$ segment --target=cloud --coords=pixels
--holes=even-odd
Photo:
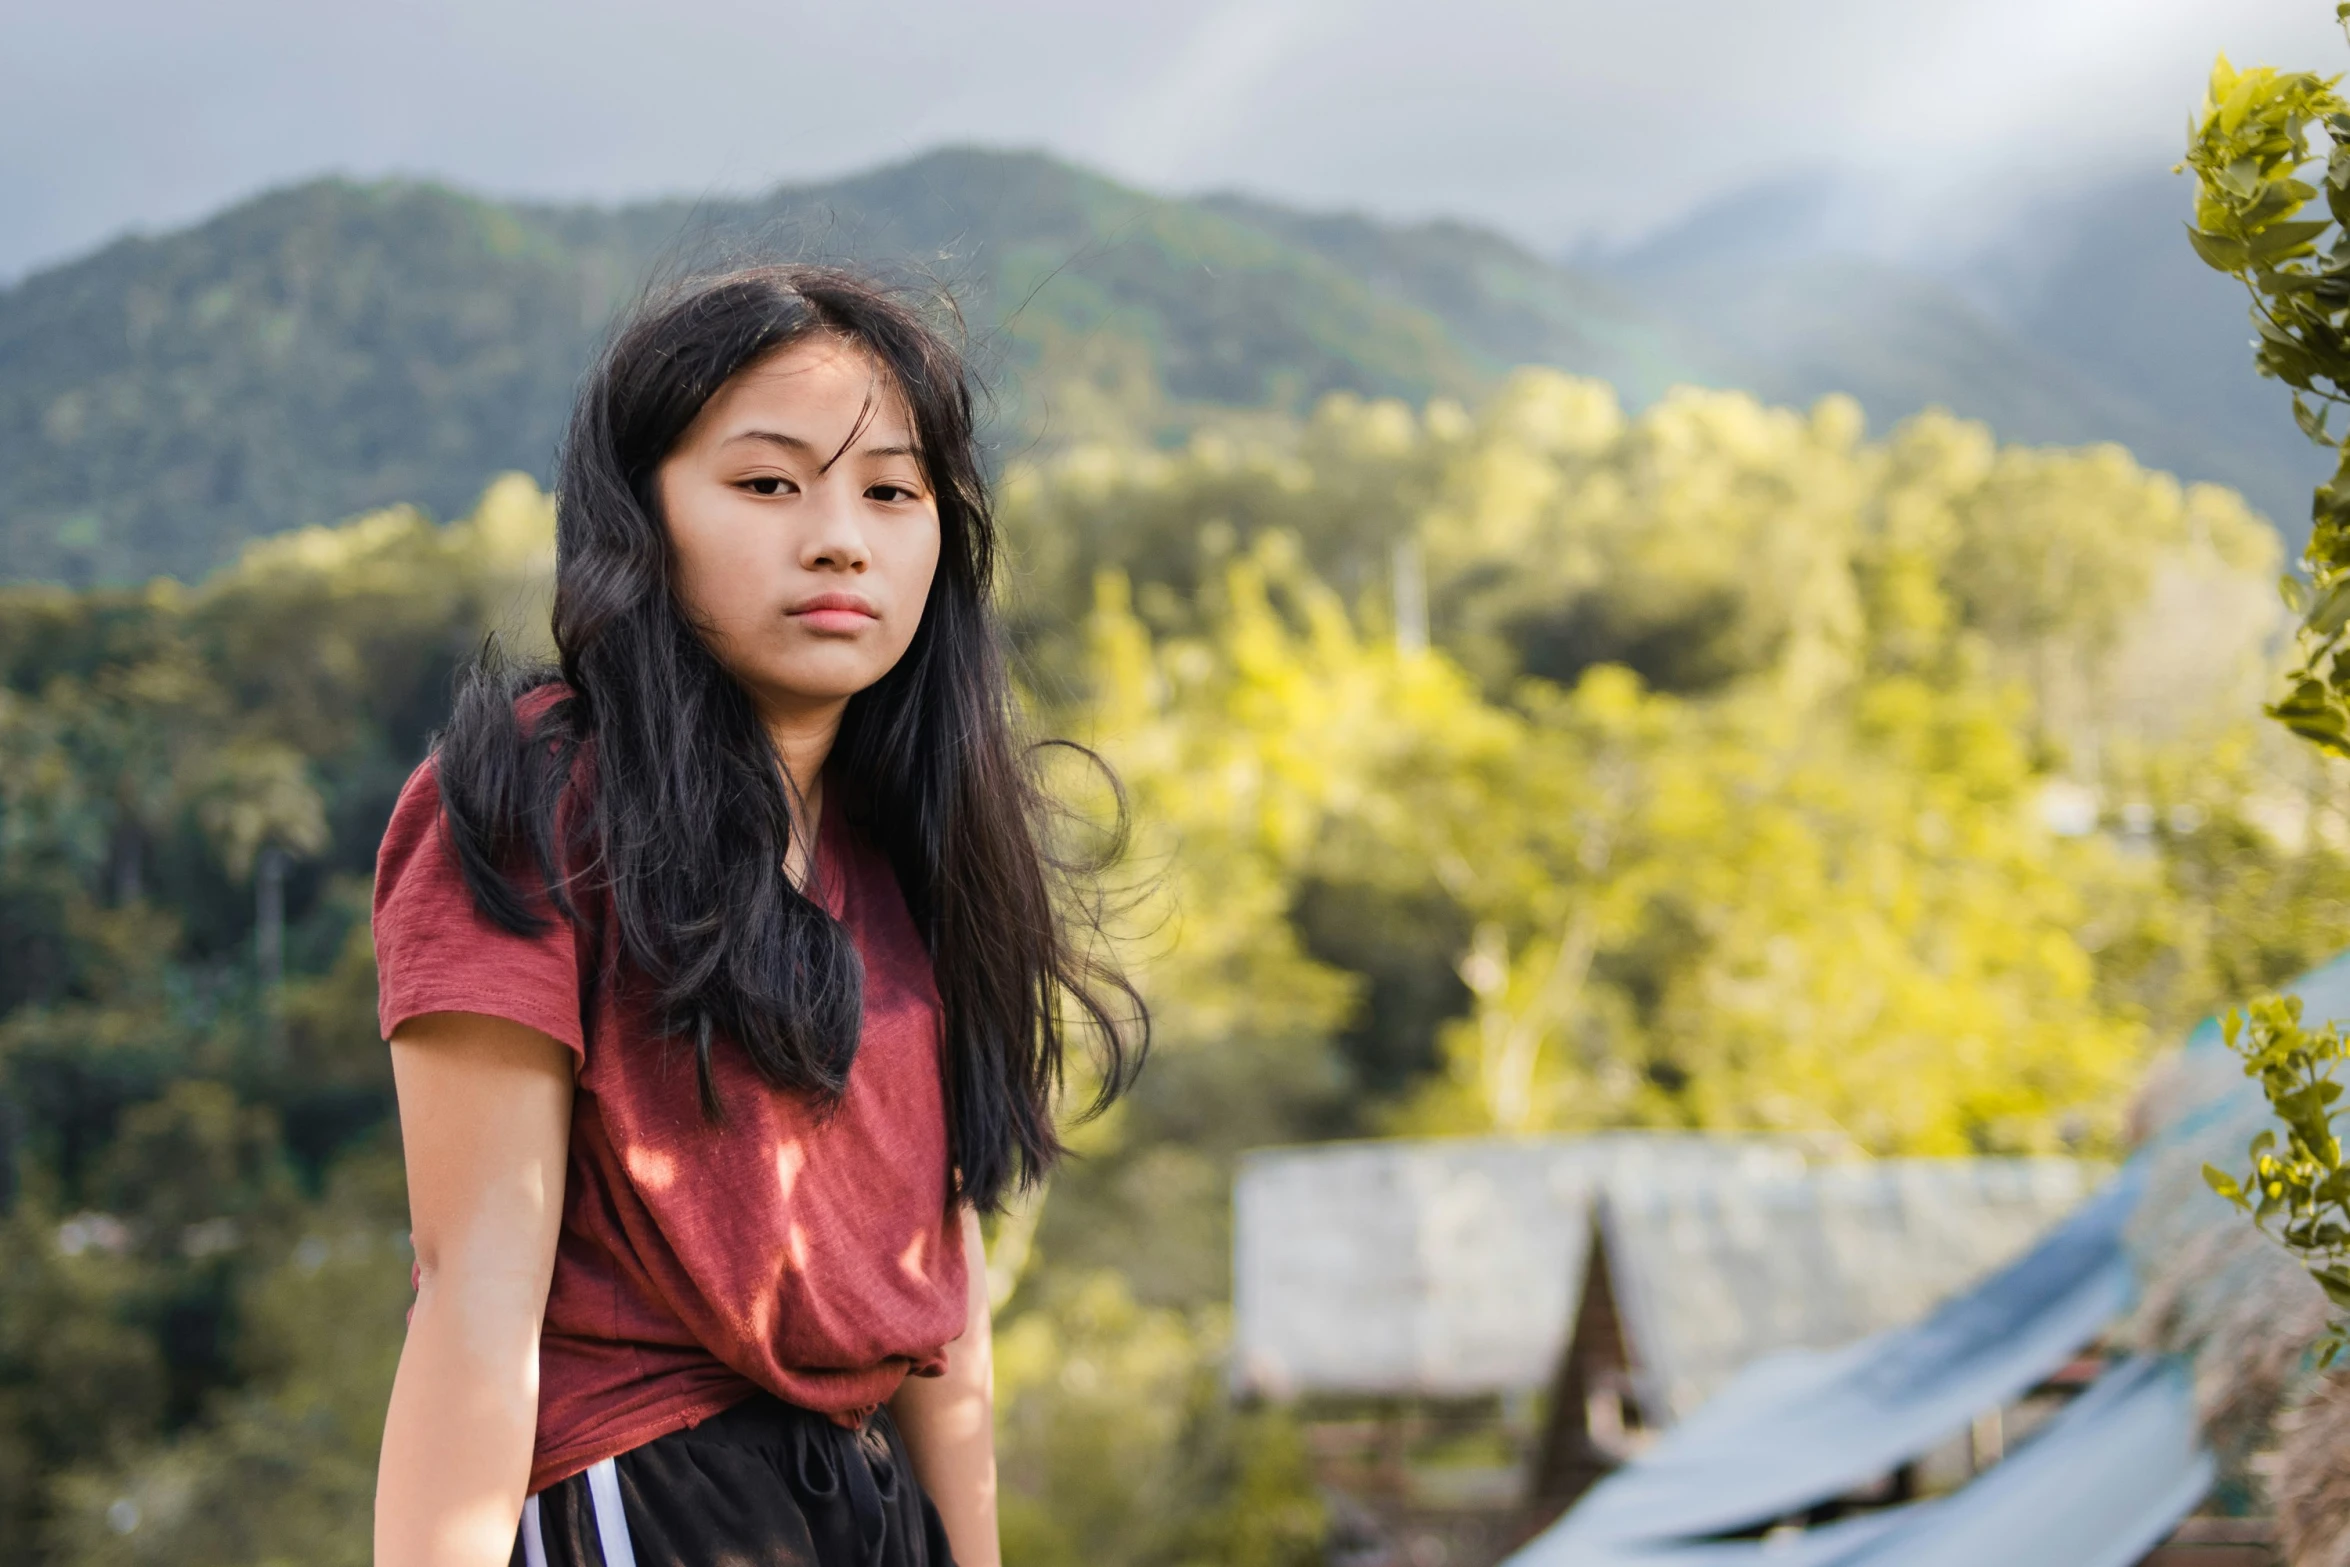
[[[1860,0],[1297,0],[1174,0],[1158,6],[1104,6],[1093,0],[878,0],[859,6],[764,0],[418,0],[361,8],[291,0],[97,0],[17,10],[0,68],[0,277],[132,228],[179,224],[253,190],[324,170],[432,175],[496,192],[596,199],[733,190],[844,172],[950,140],[1044,147],[1147,184],[1240,188],[1306,203],[1473,217],[1553,248],[1581,234],[1632,235],[1745,183],[1799,169],[1844,166],[1915,192],[2058,179],[2093,168],[2167,161],[2215,50],[2281,63],[2350,64],[2323,0],[1978,0],[1942,7]]]
[[[1237,112],[1246,104],[1280,92],[1282,69],[1332,16],[1326,0],[1222,0],[1198,21],[1171,60],[1112,114],[1099,140],[1102,158],[1130,175],[1171,182],[1197,178],[1207,168],[1228,168],[1203,156],[1229,150]]]

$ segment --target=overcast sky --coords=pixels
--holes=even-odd
[[[2339,69],[2350,61],[2330,0],[1128,0],[374,0],[0,0],[0,279],[80,252],[124,231],[171,228],[267,187],[326,171],[433,176],[494,193],[587,198],[740,191],[854,170],[950,141],[1045,148],[1159,190],[1234,188],[1315,205],[1482,219],[1553,251],[1581,241],[1632,237],[1702,200],[1756,180],[1830,165],[1895,176],[1917,211],[1947,210],[1950,194],[2168,163],[2215,50],[2247,61]]]

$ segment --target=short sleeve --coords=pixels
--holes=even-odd
[[[441,799],[430,759],[412,774],[399,798],[379,851],[374,891],[372,926],[377,961],[380,1028],[386,1040],[408,1019],[435,1012],[469,1012],[508,1019],[547,1034],[585,1059],[580,962],[574,925],[542,900],[538,911],[547,924],[535,935],[516,935],[484,917],[475,905],[443,828]]]

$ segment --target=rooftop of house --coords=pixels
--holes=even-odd
[[[1689,1412],[1745,1365],[1775,1350],[1832,1347],[1907,1321],[2015,1256],[2081,1201],[2102,1172],[2064,1159],[1859,1161],[1819,1158],[1796,1140],[1629,1133],[1579,1137],[1403,1141],[1264,1151],[1246,1161],[1235,1192],[1235,1377],[1243,1390],[1277,1396],[1319,1392],[1451,1396],[1532,1390],[1550,1382],[1571,1333],[1594,1247],[1602,1245],[1642,1407],[1655,1424]]]

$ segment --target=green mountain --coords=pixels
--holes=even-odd
[[[0,548],[9,577],[85,581],[201,571],[250,536],[405,500],[451,511],[501,466],[543,467],[574,375],[630,264],[613,254],[577,251],[524,214],[430,188],[319,183],[262,197],[182,234],[124,241],[0,294]]]
[[[1110,427],[1172,434],[1218,407],[1303,407],[1331,390],[1410,397],[1473,393],[1496,368],[1427,311],[1377,291],[1316,252],[1198,204],[1154,198],[1038,156],[946,151],[862,177],[736,203],[660,203],[614,210],[494,203],[430,185],[324,181],[261,197],[180,234],[124,241],[0,292],[0,555],[6,576],[84,582],[201,572],[251,536],[405,500],[450,514],[501,469],[546,472],[569,395],[607,320],[648,274],[733,252],[866,260],[948,285],[959,298],[980,357],[1005,391],[1007,440],[1061,439]]]
[[[1455,222],[1389,226],[1358,215],[1306,213],[1237,195],[1205,197],[1204,206],[1312,252],[1385,297],[1434,315],[1485,366],[1497,370],[1535,362],[1610,379],[1629,403],[1645,406],[1676,384],[1726,384],[1736,367],[1708,333],[1642,302],[1634,292],[1602,276],[1553,263],[1494,232]]]
[[[2124,440],[2152,463],[2236,484],[2281,516],[2299,516],[2306,496],[2259,394],[2216,378],[2217,344],[2240,337],[2236,321],[2187,323],[2195,347],[2166,357],[2134,344],[2173,325],[2132,314],[2133,300],[2188,307],[2173,274],[2195,263],[2167,238],[2060,258],[2007,300],[1888,266],[1774,250],[1766,224],[1788,204],[1765,191],[1744,211],[1714,212],[1605,267],[1554,264],[1491,232],[1453,223],[1394,225],[1234,197],[1160,198],[1039,155],[962,149],[748,200],[596,207],[494,202],[429,184],[322,181],[265,195],[172,235],[124,240],[0,291],[0,578],[93,583],[203,573],[251,537],[404,501],[454,515],[500,470],[547,473],[570,394],[610,318],[648,279],[726,254],[857,260],[951,291],[1000,400],[997,438],[1007,452],[1108,433],[1169,440],[1235,409],[1302,409],[1324,394],[1472,397],[1514,364],[1544,363],[1611,380],[1636,405],[1681,382],[1745,387],[1778,401],[1850,390],[1880,426],[1936,402],[2027,441]]]

